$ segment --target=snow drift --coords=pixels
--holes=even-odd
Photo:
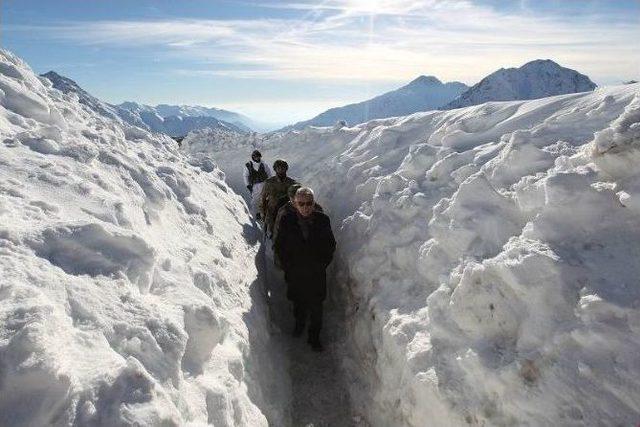
[[[333,289],[345,294],[352,351],[344,363],[351,375],[352,396],[374,426],[528,425],[636,425],[640,420],[640,261],[640,84],[528,101],[489,103],[457,110],[425,112],[399,118],[376,120],[351,128],[313,128],[276,134],[252,144],[261,148],[265,160],[282,157],[290,161],[290,174],[316,189],[320,203],[331,214],[339,241],[339,267]],[[241,189],[241,160],[247,158],[252,148],[203,140],[191,142],[201,153],[208,142],[232,187]]]
[[[279,349],[270,343],[255,260],[258,249],[256,230],[249,220],[245,203],[227,186],[220,168],[210,162],[189,164],[172,140],[100,115],[78,101],[78,96],[53,89],[48,79],[36,77],[26,64],[5,50],[0,55],[0,426],[133,425],[282,425],[288,423],[288,386]]]

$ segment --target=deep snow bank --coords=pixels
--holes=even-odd
[[[341,269],[336,283],[349,291],[350,325],[353,347],[347,365],[353,377],[354,393],[373,425],[636,425],[640,420],[640,242],[640,84],[522,102],[490,103],[453,111],[420,113],[405,117],[372,121],[353,128],[314,128],[272,135],[258,144],[266,161],[284,156],[291,164],[290,174],[313,186],[330,214],[339,239]],[[251,148],[226,146],[212,155],[227,174],[228,183],[241,189],[240,173]]]
[[[224,175],[212,162],[189,165],[168,137],[153,136],[145,131],[98,115],[80,104],[76,97],[51,89],[49,80],[36,77],[26,64],[5,50],[0,55],[0,426],[83,425],[268,425],[287,424],[288,384],[281,376],[283,359],[269,341],[256,265],[257,237],[248,217],[245,203],[224,183]]]

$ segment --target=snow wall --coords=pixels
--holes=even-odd
[[[281,350],[270,342],[256,264],[258,233],[248,217],[246,205],[225,183],[222,171],[209,161],[188,163],[173,140],[99,116],[77,102],[77,98],[50,88],[50,81],[36,76],[27,65],[7,51],[0,51],[0,426],[45,426],[184,425],[247,426],[288,425],[289,386]]]
[[[290,174],[316,189],[318,202],[328,211],[339,242],[338,270],[334,279],[334,292],[344,295],[350,348],[344,363],[351,377],[352,397],[373,426],[541,425],[636,425],[640,420],[640,111],[640,84],[636,84],[530,101],[492,103],[444,112],[424,112],[405,117],[376,120],[351,128],[314,128],[237,141],[192,135],[184,147],[202,158],[213,157],[226,173],[228,184],[242,192],[241,171],[253,147],[261,149],[266,162],[282,157],[290,162]]]

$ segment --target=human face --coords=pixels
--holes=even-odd
[[[259,163],[261,160],[261,156],[257,155],[253,155],[251,159],[257,163]]]
[[[312,214],[314,207],[314,202],[313,198],[305,195],[301,196],[296,195],[295,199],[295,206],[297,210],[302,217],[308,217]]]
[[[275,168],[275,171],[278,176],[286,176],[287,169],[285,167],[279,166]]]

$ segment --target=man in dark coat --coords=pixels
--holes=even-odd
[[[331,228],[329,217],[323,213],[315,210],[314,194],[310,188],[302,187],[296,193],[294,200],[295,211],[286,211],[280,220],[279,227],[274,246],[274,251],[280,262],[285,273],[285,280],[287,284],[287,297],[293,302],[295,322],[294,337],[303,334],[307,316],[311,316],[308,332],[309,342],[315,351],[322,351],[323,348],[320,341],[320,332],[322,324],[322,305],[326,295],[326,269],[332,260],[336,244]]]
[[[284,203],[278,209],[274,224],[273,235],[273,241],[275,242],[277,234],[280,221],[283,216],[288,212],[296,212],[295,201],[295,195],[298,189],[299,189],[303,186],[297,183],[296,183],[291,185],[287,191],[288,195],[288,200]],[[323,208],[316,202],[314,202],[314,209],[320,212],[324,212]]]

